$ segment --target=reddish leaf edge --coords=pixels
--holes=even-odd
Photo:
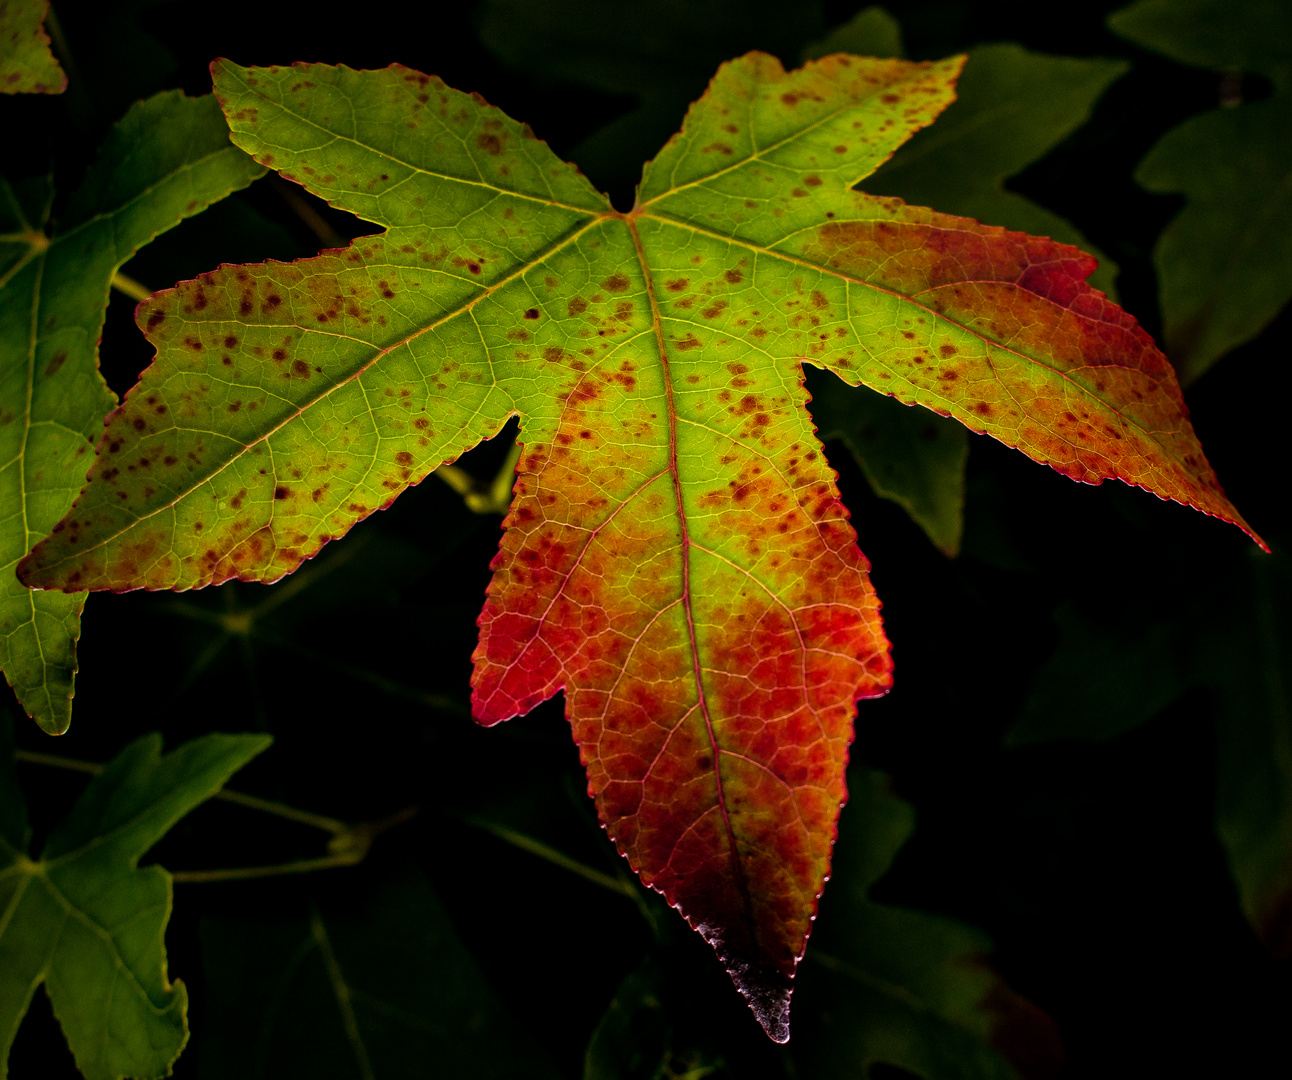
[[[388,509],[398,495],[397,493],[383,503],[375,507],[367,514],[353,522],[345,531],[322,540],[311,550],[301,550],[299,560],[291,567],[284,570],[282,574],[272,578],[247,576],[237,573],[231,573],[224,577],[201,585],[173,587],[169,586],[132,585],[91,588],[91,591],[104,591],[119,594],[137,591],[141,589],[148,591],[187,591],[191,588],[204,588],[208,585],[218,585],[230,580],[257,581],[272,585],[297,569],[306,562],[316,557],[327,543],[347,535],[350,529],[377,511]],[[1069,479],[1093,486],[1101,486],[1106,479],[1116,479],[1130,487],[1141,489],[1163,501],[1173,502],[1237,527],[1245,533],[1266,553],[1272,553],[1268,544],[1242,516],[1234,506],[1232,515],[1207,509],[1177,498],[1160,494],[1145,484],[1114,476],[1093,477],[1089,476],[1075,476],[1059,466],[1051,463],[1046,463],[1054,470]],[[70,559],[47,565],[37,565],[37,556],[46,543],[42,539],[18,564],[14,570],[20,582],[29,588],[72,593],[85,591],[86,585],[78,583],[37,582],[30,579],[40,576],[46,576],[63,562]],[[361,241],[384,233],[386,227],[378,223],[370,221],[366,223],[376,226],[379,231],[356,236],[345,247],[320,249],[315,255],[288,260],[268,259],[257,265],[292,265],[309,262],[323,255],[344,253],[351,250]],[[145,320],[141,319],[141,309],[154,301],[156,297],[176,291],[184,286],[197,284],[212,271],[192,279],[185,279],[171,288],[159,290],[137,306],[134,313],[136,325],[146,334]],[[646,213],[650,203],[657,200],[648,200],[646,204],[638,203],[627,213],[611,208],[598,216],[601,220],[616,218],[635,226],[636,219]],[[127,401],[142,382],[145,376],[156,366],[158,358],[154,351],[154,359],[140,374],[135,386],[123,397],[117,408],[108,413],[104,420],[105,429],[113,419],[124,412]],[[1081,282],[1092,293],[1106,299],[1106,294],[1086,284],[1086,278],[1097,266],[1096,260],[1087,253],[1078,248],[1052,241],[1061,247],[1068,248],[1073,254],[1081,257],[1089,266],[1089,271],[1081,277]],[[988,434],[1002,444],[1030,458],[1029,454],[1020,448],[1011,445],[993,434],[975,428],[973,424],[958,417],[951,417],[962,424],[974,434]],[[99,454],[106,440],[106,432],[99,439],[95,446],[95,458],[87,472],[86,479],[87,484],[99,461]],[[385,71],[389,70],[408,71],[414,70],[398,62],[393,62],[382,68],[372,70]],[[305,187],[302,182],[290,174],[274,168],[273,164],[261,161],[284,178]],[[218,57],[207,66],[213,74],[218,65],[230,62],[223,57]],[[314,62],[294,61],[289,66],[293,68],[303,68],[311,66]],[[492,108],[484,97],[477,92],[471,91],[471,95],[484,105]],[[381,359],[389,349],[386,349],[361,370],[366,370]],[[216,270],[242,265],[234,263],[220,263]],[[670,144],[680,136],[681,130],[670,137],[665,146]],[[872,387],[876,392],[884,393],[888,396],[897,396],[878,387]],[[897,197],[893,197],[890,201],[904,205],[911,205]],[[215,95],[223,110],[226,104],[217,91]],[[408,486],[417,486],[425,476],[416,480],[410,480]],[[807,62],[813,65],[831,57],[823,57]],[[939,415],[949,416],[952,414],[936,409],[930,409]],[[802,362],[819,366],[812,359],[804,357]],[[62,530],[63,521],[54,527],[53,534]],[[855,190],[863,177],[848,185]],[[355,69],[342,64],[336,66],[353,71],[369,69]],[[1186,404],[1182,410],[1183,416],[1187,419],[1189,411]],[[981,225],[984,224],[972,218],[965,218],[966,221]],[[1137,325],[1137,329],[1152,341],[1151,337]],[[76,502],[67,515],[71,515],[76,510]],[[577,173],[582,174],[577,165],[571,164]],[[1223,497],[1223,490],[1218,487],[1216,492]],[[354,216],[361,221],[367,220],[354,213]],[[355,373],[351,378],[357,378],[363,371]],[[446,459],[446,464],[458,459]],[[777,61],[783,72],[787,70]],[[745,55],[756,55],[756,50]],[[81,495],[86,490],[83,484]],[[325,199],[329,206],[334,205]],[[490,438],[496,437],[497,431]],[[1165,360],[1169,367],[1169,360]],[[726,65],[727,61],[720,68]]]
[[[792,981],[781,972],[768,969],[761,965],[748,963],[731,955],[725,947],[720,929],[703,924],[691,923],[693,927],[713,946],[736,986],[747,1000],[757,1019],[774,1041],[785,1042],[789,1036],[788,1018]],[[1270,550],[1268,546],[1260,537],[1237,513],[1232,518],[1220,513],[1204,510],[1208,515],[1238,526],[1266,551]],[[272,580],[278,580],[318,554],[326,541],[322,541],[311,551],[303,551],[299,562]],[[623,218],[632,222],[644,208],[635,207],[627,214],[611,211],[601,216]],[[18,576],[23,580],[33,568],[28,565],[33,558],[29,555],[18,569]],[[347,251],[363,238],[358,236],[352,243],[342,248],[327,249],[319,254]],[[248,578],[236,573],[232,573],[222,580],[263,580],[273,583],[267,579]],[[377,510],[387,508],[393,500],[393,496],[388,502],[375,508],[362,518],[355,521],[350,527],[369,516]],[[119,588],[111,588],[104,591],[121,592],[133,591],[142,586],[127,586]],[[1100,484],[1109,476],[1096,479],[1081,478],[1085,483]],[[115,417],[124,410],[124,403],[111,413],[105,422]],[[62,591],[69,592],[82,591],[78,586],[61,586]],[[151,301],[145,301],[136,308],[136,317],[138,322],[143,307]],[[291,263],[305,262],[319,256],[315,255],[291,261]],[[1123,481],[1133,487],[1142,487],[1147,491],[1152,491],[1146,485]],[[387,67],[406,70],[403,65],[392,64]],[[101,438],[95,452],[102,448],[105,439]],[[1184,505],[1191,505],[1182,500],[1172,498],[1171,501],[1180,502]],[[268,260],[268,262],[287,265],[279,260]],[[804,950],[800,950],[798,959],[802,958]],[[222,268],[236,264],[220,264]],[[305,66],[297,62],[293,67]],[[148,370],[156,364],[156,357]],[[153,586],[150,591],[163,587]],[[289,180],[296,178],[284,174]],[[372,363],[379,360],[377,355]]]

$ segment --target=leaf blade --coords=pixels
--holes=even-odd
[[[313,64],[254,73],[297,95],[321,87],[318,110],[366,109],[377,119],[359,140],[345,113],[321,148],[316,121],[285,132],[281,113],[225,95],[238,138],[336,200],[393,221],[386,233],[300,263],[225,268],[159,296],[139,311],[159,358],[111,421],[87,491],[64,527],[24,564],[25,581],[58,587],[189,587],[227,578],[273,579],[431,470],[519,415],[522,456],[473,658],[473,713],[487,725],[516,715],[561,691],[601,819],[622,853],[710,941],[772,1038],[787,1038],[789,992],[828,870],[857,700],[887,690],[891,664],[866,563],[805,408],[804,361],[990,429],[988,395],[1015,406],[1034,430],[995,433],[1046,461],[1044,420],[1079,371],[1146,365],[1108,393],[1121,410],[1165,413],[1180,445],[1196,450],[1167,366],[1132,320],[1083,284],[1092,260],[1071,248],[851,191],[851,184],[948,103],[958,65],[831,57],[794,74],[757,53],[724,66],[678,136],[647,170],[638,207],[628,213],[502,192],[515,126],[485,104],[399,68],[363,74]],[[467,224],[409,223],[405,204],[386,210],[361,193],[390,167],[364,149],[398,146],[408,122],[456,132],[451,169],[403,153],[447,198],[462,190]],[[225,457],[160,491],[120,475],[184,460],[148,417],[149,395],[188,423],[183,438],[225,441]],[[1091,481],[1117,464],[1061,440],[1058,468]],[[485,185],[468,146],[487,133],[500,138]],[[223,531],[209,555],[197,539],[214,520]],[[574,183],[574,173],[548,153],[544,167]],[[1121,471],[1170,495],[1160,475]],[[1217,492],[1193,503],[1235,513]],[[987,390],[943,389],[966,375]]]

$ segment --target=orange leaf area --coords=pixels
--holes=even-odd
[[[787,74],[774,58],[753,54],[723,66],[679,133],[647,168],[634,209],[621,214],[527,129],[481,101],[400,66],[372,73],[319,65],[247,70],[218,61],[215,83],[238,146],[335,204],[387,227],[385,233],[298,263],[223,268],[150,299],[138,313],[159,357],[112,417],[81,501],[20,568],[28,585],[69,589],[190,588],[229,579],[276,580],[393,497],[519,416],[523,454],[475,650],[474,711],[488,725],[519,714],[561,691],[602,821],[621,852],[713,945],[771,1037],[787,1039],[790,988],[829,869],[856,701],[887,690],[891,665],[866,564],[806,409],[804,362],[960,420],[1081,481],[1120,478],[1247,528],[1223,494],[1194,436],[1171,368],[1132,318],[1085,284],[1094,262],[1074,248],[857,192],[853,186],[950,102],[960,60],[926,63],[833,56]]]

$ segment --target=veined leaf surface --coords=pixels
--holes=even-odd
[[[153,297],[138,313],[160,356],[109,422],[80,502],[20,568],[28,585],[68,589],[191,588],[232,578],[273,581],[435,468],[520,416],[524,451],[475,651],[474,712],[487,725],[523,713],[561,689],[603,824],[645,882],[662,892],[712,944],[772,1038],[787,1039],[790,986],[827,872],[856,700],[886,691],[891,667],[867,567],[804,407],[803,362],[947,413],[1082,481],[1121,478],[1240,525],[1193,436],[1169,365],[1130,317],[1083,283],[1094,261],[1066,246],[850,190],[951,100],[960,58],[931,64],[832,56],[788,74],[774,58],[753,53],[722,67],[682,130],[647,168],[634,209],[621,214],[523,127],[481,101],[398,65],[373,73],[319,65],[247,70],[219,60],[215,85],[238,145],[326,199],[386,227],[386,232],[304,262],[223,268]]]

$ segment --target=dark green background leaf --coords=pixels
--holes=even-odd
[[[201,1076],[217,1080],[235,1076],[264,1080],[292,1075],[360,1080],[434,1076],[488,1080],[558,1077],[545,1055],[520,1034],[514,1020],[493,996],[420,870],[405,866],[368,875],[362,883],[331,876],[319,879],[300,900],[298,914],[267,918],[206,920],[202,932],[210,1014],[210,1033],[195,1047]]]
[[[1167,351],[1186,386],[1232,349],[1257,335],[1292,297],[1292,71],[1292,7],[1280,0],[1246,0],[1238,5],[1221,0],[1144,0],[1111,16],[1110,28],[1129,40],[1181,62],[1230,73],[1232,88],[1222,91],[1221,107],[1191,118],[1162,137],[1139,166],[1135,178],[1150,191],[1184,194],[1186,207],[1163,233],[1155,251]],[[1264,75],[1274,85],[1272,98],[1243,104],[1240,73]]]
[[[138,738],[93,779],[34,862],[27,855],[20,804],[9,794],[0,825],[0,1063],[6,1063],[14,1036],[37,988],[43,983],[82,1073],[89,1080],[165,1076],[187,1040],[187,992],[182,982],[169,980],[163,938],[171,907],[171,877],[159,866],[137,867],[138,860],[186,813],[218,791],[229,776],[270,744],[267,736],[206,735],[162,756],[159,734]],[[6,754],[0,781],[14,793],[11,758]],[[0,1077],[7,1076],[7,1064],[0,1065]]]

